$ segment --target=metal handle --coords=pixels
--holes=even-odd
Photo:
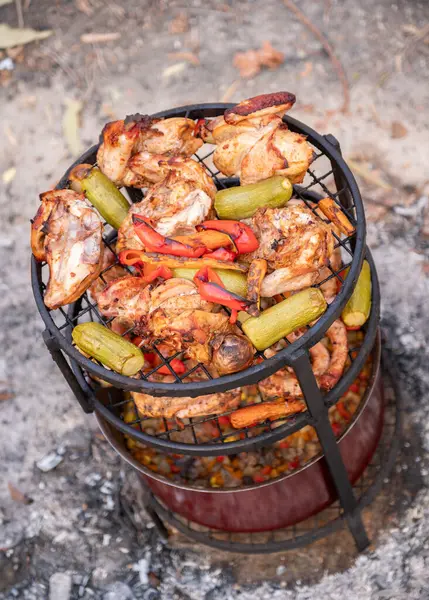
[[[59,348],[55,340],[46,328],[42,335],[44,341],[50,353],[52,358],[57,365],[82,408],[84,412],[88,414],[93,412],[94,410],[91,398],[85,394],[77,379],[62,352]]]

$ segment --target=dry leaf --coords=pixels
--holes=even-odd
[[[391,127],[391,137],[394,139],[399,139],[404,137],[407,136],[408,132],[407,128],[400,122],[396,121],[393,121]]]
[[[65,100],[66,108],[63,118],[63,133],[67,143],[70,153],[74,156],[76,156],[82,152],[82,147],[79,134],[79,117],[83,106],[82,102],[78,100],[67,99]]]
[[[122,35],[118,32],[111,32],[109,33],[90,33],[81,35],[80,39],[82,43],[86,43],[91,44],[108,42],[118,40]]]
[[[0,393],[0,401],[4,401],[9,400],[15,397],[14,396],[12,393],[6,392],[2,392],[4,393]]]
[[[12,28],[5,24],[0,24],[0,48],[4,48],[4,49],[29,43],[38,40],[44,39],[52,35],[53,31],[51,30],[38,31],[28,28]]]
[[[284,61],[284,54],[274,49],[268,41],[264,41],[260,50],[252,50],[242,53],[237,53],[234,57],[233,64],[239,71],[242,78],[251,78],[260,72],[261,68],[265,66],[270,69],[277,69]]]
[[[168,54],[168,59],[184,60],[196,66],[200,65],[200,61],[198,57],[195,53],[189,52],[174,52]]]
[[[28,505],[32,503],[34,501],[26,495],[17,488],[10,482],[8,482],[8,487],[10,495],[13,501]]]
[[[175,64],[174,64],[164,69],[162,75],[163,77],[168,78],[172,76],[177,75],[184,71],[187,65],[185,62],[180,62]]]
[[[15,167],[11,167],[2,173],[2,180],[4,184],[8,184],[12,182],[15,177],[16,173],[16,169]]]
[[[78,10],[82,12],[88,16],[90,16],[93,14],[94,10],[89,3],[88,0],[76,0],[76,6]]]
[[[177,15],[171,22],[169,28],[169,32],[172,34],[176,34],[185,33],[189,28],[189,24],[187,15],[183,12]]]

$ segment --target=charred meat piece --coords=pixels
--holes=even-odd
[[[290,204],[284,208],[272,209],[260,209],[248,222],[259,239],[259,246],[257,250],[242,258],[251,261],[257,258],[265,259],[273,272],[265,277],[262,283],[261,296],[271,296],[294,288],[290,285],[292,279],[315,273],[314,278],[298,280],[292,283],[303,283],[311,285],[315,280],[320,269],[328,264],[334,248],[334,240],[331,229],[308,208],[300,204]]]
[[[180,419],[219,414],[237,408],[239,404],[241,394],[240,390],[233,390],[228,392],[204,395],[196,398],[186,397],[181,398],[173,397],[156,397],[145,394],[132,392],[132,396],[140,413],[145,416],[152,417],[178,418]],[[173,377],[165,377],[164,381],[169,382],[173,381]]]
[[[281,92],[254,97],[244,101],[227,110],[223,116],[207,122],[200,128],[200,135],[206,142],[218,144],[213,159],[216,167],[227,176],[239,176],[242,185],[254,183],[277,174],[287,176],[293,184],[302,181],[309,166],[313,159],[313,151],[303,135],[290,131],[282,119],[282,115],[291,108],[295,101],[295,96],[286,92]]]
[[[157,232],[165,236],[170,236],[191,233],[195,232],[195,226],[204,221],[211,211],[215,190],[209,183],[204,169],[194,161],[190,160],[198,168],[186,169],[169,169],[168,173],[164,179],[150,188],[146,196],[138,203],[133,205],[118,232],[118,252],[125,249],[143,249],[143,245],[135,233],[132,220],[132,215],[144,216],[152,221]],[[196,179],[187,179],[188,174]]]
[[[135,154],[144,153],[159,155],[166,157],[177,155],[190,156],[202,145],[202,141],[195,137],[195,123],[192,119],[182,118],[159,119],[137,114],[122,120],[111,122],[104,127],[102,134],[102,142],[97,154],[97,162],[102,172],[118,186],[125,186],[146,187],[151,180],[148,176],[141,165],[138,173],[133,171],[130,161]]]
[[[78,299],[98,276],[102,267],[104,245],[102,241],[102,222],[94,209],[83,195],[70,190],[53,190],[40,195],[42,203],[33,223],[31,240],[33,253],[38,260],[46,260],[49,266],[50,275],[44,300],[47,307],[53,309],[70,303]]]

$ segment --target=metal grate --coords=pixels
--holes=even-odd
[[[181,358],[183,351],[165,358],[157,342],[145,351],[155,352],[161,363],[149,371],[139,373],[139,379],[125,377],[110,371],[100,364],[83,356],[71,343],[71,332],[78,323],[89,320],[98,321],[107,327],[113,319],[105,319],[86,293],[67,309],[48,310],[42,301],[49,270],[47,265],[32,260],[33,289],[37,305],[52,338],[59,348],[68,355],[79,384],[90,399],[93,407],[117,428],[141,441],[165,450],[192,452],[192,446],[201,446],[198,453],[225,454],[239,450],[256,448],[265,443],[276,441],[312,422],[307,412],[282,420],[282,424],[269,421],[257,427],[234,431],[235,440],[231,441],[231,433],[224,433],[218,416],[190,420],[178,424],[164,418],[162,431],[150,437],[143,430],[142,419],[137,412],[135,422],[125,424],[119,417],[126,400],[118,390],[147,393],[155,396],[192,397],[221,392],[256,383],[286,366],[293,367],[295,358],[318,342],[341,311],[351,294],[365,254],[371,265],[373,292],[372,312],[366,326],[365,336],[362,346],[349,352],[350,366],[335,388],[325,395],[325,401],[328,406],[337,401],[357,376],[374,344],[379,316],[379,293],[376,271],[369,252],[364,246],[365,224],[362,202],[354,179],[342,158],[332,136],[321,136],[300,122],[286,116],[285,120],[291,130],[305,134],[313,146],[315,158],[302,186],[294,186],[293,198],[302,200],[318,219],[327,220],[317,212],[317,202],[321,197],[330,196],[345,213],[357,229],[352,236],[345,238],[336,237],[335,248],[341,247],[344,264],[339,271],[330,269],[330,274],[317,287],[334,278],[342,285],[341,290],[324,315],[300,338],[291,344],[286,340],[286,348],[267,359],[262,352],[255,351],[256,364],[241,372],[214,379],[203,364],[196,364],[184,374],[175,373],[171,363],[174,358]],[[192,118],[212,117],[223,113],[230,105],[201,105],[166,111],[155,116],[184,116]],[[219,189],[238,184],[238,180],[225,178],[213,168],[211,158],[215,149],[204,146],[195,157],[208,171]],[[200,430],[208,420],[215,423],[218,433],[209,443],[202,441]],[[151,381],[151,377],[165,365],[175,379],[173,383]],[[97,147],[95,145],[76,161],[95,164]],[[99,398],[99,384],[93,380],[94,376],[116,387],[105,390],[103,403]],[[114,254],[115,231],[104,235],[104,243]],[[126,188],[134,203],[142,198],[141,190]],[[178,435],[183,435],[183,430],[190,433],[190,439],[184,443],[175,441]],[[116,259],[115,263],[104,270],[100,276],[103,282],[107,272],[120,262]],[[345,282],[340,272],[346,267],[351,267]],[[58,187],[66,187],[68,171],[61,180]],[[132,328],[122,335],[133,332]]]
[[[302,547],[328,535],[344,526],[345,520],[339,501],[335,502],[326,509],[304,521],[283,529],[259,533],[234,533],[211,529],[192,522],[171,511],[157,498],[148,491],[148,501],[150,506],[163,521],[190,538],[200,543],[222,550],[243,553],[270,553]],[[374,454],[361,477],[356,481],[353,487],[360,510],[370,504],[386,482],[395,460],[400,442],[403,404],[400,391],[392,375],[392,370],[388,356],[383,354],[383,375],[385,406],[383,429],[380,441]]]

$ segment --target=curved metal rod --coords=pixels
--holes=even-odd
[[[204,394],[227,391],[245,385],[254,384],[271,375],[286,365],[290,365],[303,349],[307,350],[321,339],[329,327],[340,314],[353,290],[359,275],[364,256],[365,228],[365,219],[363,205],[355,179],[337,149],[326,139],[304,124],[286,115],[284,119],[292,130],[304,133],[312,144],[326,155],[341,171],[355,202],[356,213],[359,226],[356,233],[356,243],[351,266],[347,277],[340,291],[325,313],[314,326],[295,342],[272,357],[243,371],[211,380],[185,383],[163,383],[132,379],[110,371],[86,358],[74,348],[58,329],[43,301],[41,267],[33,256],[31,269],[33,292],[38,309],[47,327],[58,346],[62,350],[89,372],[126,391],[141,391],[156,396],[173,395],[177,397],[196,397]],[[156,117],[185,116],[195,118],[217,116],[234,104],[215,103],[211,104],[191,105],[157,113]],[[81,162],[95,162],[98,144],[88,150],[71,166],[60,180],[58,187],[66,187],[70,170]]]

